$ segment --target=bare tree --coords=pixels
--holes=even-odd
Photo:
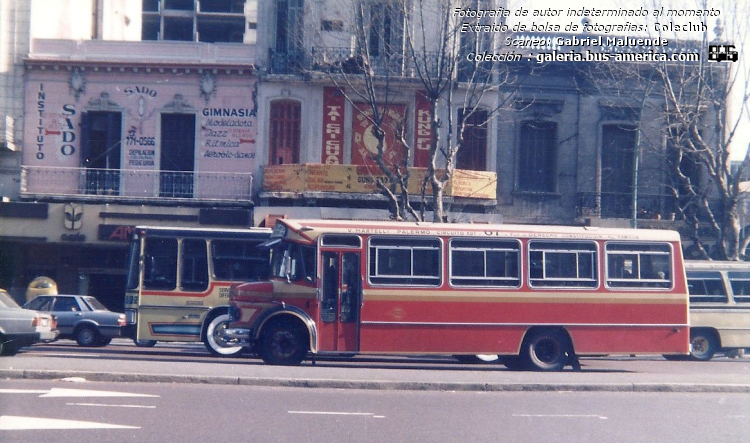
[[[639,102],[659,117],[656,121],[647,123],[661,128],[662,138],[640,137],[638,149],[662,154],[669,169],[665,185],[674,198],[674,210],[678,218],[684,221],[686,235],[692,242],[691,254],[698,258],[714,258],[724,260],[740,260],[750,241],[750,232],[745,232],[741,224],[742,181],[746,179],[750,158],[746,155],[737,167],[733,161],[733,150],[745,150],[747,146],[739,140],[740,131],[749,124],[748,105],[750,90],[747,61],[730,52],[742,48],[748,35],[748,7],[742,4],[704,0],[693,3],[683,2],[676,6],[668,2],[653,1],[649,6],[654,10],[704,11],[713,8],[721,12],[719,18],[705,15],[692,17],[689,21],[702,31],[689,33],[665,31],[664,24],[671,20],[667,17],[661,17],[661,27],[652,22],[645,24],[651,32],[650,37],[663,37],[670,42],[661,60],[601,64],[593,71],[599,78],[594,82],[601,88],[606,87]],[[726,61],[719,62],[711,51],[721,50]],[[697,53],[700,58],[679,59]],[[639,121],[639,136],[645,134]],[[713,235],[706,236],[707,228]]]
[[[411,219],[426,220],[428,209],[432,209],[433,221],[445,221],[447,214],[444,199],[445,186],[454,178],[459,153],[464,143],[464,134],[471,125],[486,124],[513,94],[499,94],[499,86],[509,83],[508,74],[497,60],[486,61],[480,56],[486,52],[492,54],[500,34],[478,26],[502,26],[502,17],[485,17],[465,11],[493,8],[494,0],[375,0],[371,2],[355,2],[355,14],[350,24],[353,52],[347,59],[332,53],[330,46],[313,54],[313,70],[324,71],[328,77],[343,93],[358,113],[358,118],[367,119],[371,125],[371,132],[376,145],[368,158],[376,164],[382,176],[377,179],[377,187],[389,201],[393,218],[399,220]],[[407,135],[405,122],[394,122],[389,116],[396,107],[403,106],[404,96],[416,94],[425,102],[430,123],[419,128],[427,155],[426,172],[420,178],[419,196],[415,200],[408,184],[413,180],[411,164],[417,149]],[[387,146],[387,134],[393,134],[395,146]],[[480,111],[485,121],[476,122]],[[413,206],[414,200],[420,203],[418,207]]]
[[[700,41],[687,42],[677,47],[688,52],[691,45],[700,44],[701,62],[663,62],[656,65],[657,78],[663,93],[664,120],[667,126],[667,148],[674,159],[672,163],[677,184],[671,188],[679,203],[676,208],[683,215],[696,251],[703,258],[716,258],[724,260],[737,260],[741,258],[750,240],[740,223],[741,183],[750,160],[747,154],[737,169],[732,167],[732,149],[745,149],[738,145],[737,137],[739,128],[750,123],[747,111],[748,95],[750,91],[746,70],[741,69],[745,61],[712,61],[714,51],[741,47],[745,40],[747,14],[741,15],[737,5],[724,4],[721,10],[729,27],[723,28],[721,19],[711,24],[704,18],[705,30]],[[714,250],[710,251],[699,229],[706,222],[713,233]],[[711,5],[705,0],[698,6],[707,10]],[[729,60],[736,56],[728,54]]]

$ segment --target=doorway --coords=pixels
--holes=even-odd
[[[195,151],[195,114],[170,114],[166,113],[161,115],[160,193],[160,197],[192,198],[194,185]]]

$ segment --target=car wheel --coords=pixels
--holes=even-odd
[[[227,326],[231,317],[227,314],[220,314],[212,319],[207,326],[204,335],[204,344],[211,354],[215,356],[230,357],[239,355],[243,351],[243,346],[233,346],[233,343],[224,339],[221,333]]]
[[[713,356],[718,348],[716,340],[714,336],[710,331],[702,330],[691,330],[690,356],[693,360],[702,361],[709,361]]]
[[[532,333],[525,342],[522,355],[525,361],[532,369],[544,371],[558,371],[562,370],[569,360],[569,355],[571,351],[571,345],[566,335],[559,331],[555,330],[543,330]]]
[[[76,334],[76,342],[81,346],[87,347],[91,347],[95,346],[98,342],[99,338],[99,334],[93,327],[89,326],[84,326],[79,328]]]
[[[260,356],[265,363],[273,365],[299,365],[306,355],[309,347],[307,333],[300,325],[289,321],[270,324],[262,332],[260,345]]]
[[[157,344],[157,340],[140,340],[134,339],[134,344],[138,347],[153,347]]]
[[[17,354],[20,348],[17,345],[17,344],[10,340],[6,340],[4,337],[0,336],[0,356],[12,356]]]

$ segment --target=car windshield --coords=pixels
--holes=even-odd
[[[107,310],[107,309],[103,304],[93,297],[84,297],[83,300],[90,306],[91,310],[96,311]]]
[[[0,292],[0,306],[8,308],[20,308],[20,306],[5,292]]]

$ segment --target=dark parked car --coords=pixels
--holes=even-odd
[[[39,341],[48,341],[56,339],[59,333],[55,328],[55,319],[50,315],[22,309],[9,295],[5,290],[0,289],[0,355],[7,356],[14,355],[23,347],[28,346]]]
[[[25,308],[48,313],[56,317],[60,338],[75,339],[80,346],[105,346],[111,342],[112,338],[121,336],[121,331],[126,322],[124,314],[110,311],[92,296],[74,295],[43,295],[36,298],[24,305]]]

